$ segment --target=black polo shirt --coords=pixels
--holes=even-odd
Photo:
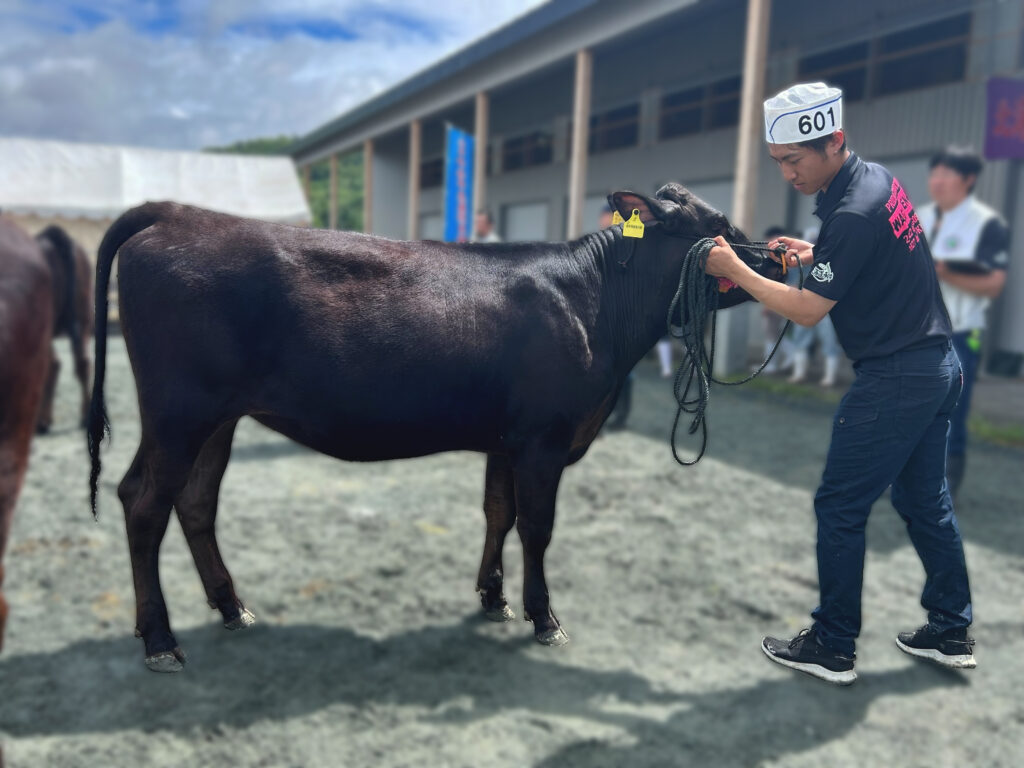
[[[950,322],[942,300],[933,262],[919,220],[901,184],[881,165],[864,162],[852,152],[826,191],[818,194],[815,215],[823,221],[814,251],[814,265],[805,281],[804,288],[837,302],[830,312],[837,336],[848,357],[855,360],[887,355],[900,350],[936,343],[951,336]]]

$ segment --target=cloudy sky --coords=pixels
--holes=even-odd
[[[192,149],[281,134],[303,134],[539,4],[540,0],[147,0],[0,0],[0,135],[183,149]]]

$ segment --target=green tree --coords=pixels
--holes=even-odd
[[[350,153],[339,157],[338,168],[338,229],[361,231],[362,227],[363,193],[363,161],[361,153]],[[313,217],[313,226],[324,228],[329,224],[329,162],[325,160],[314,164],[310,168],[309,204]],[[202,151],[219,153],[259,155],[288,155],[288,150],[297,138],[290,135],[245,140],[224,146],[207,148]],[[296,169],[302,184],[301,173]]]

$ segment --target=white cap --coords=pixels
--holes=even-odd
[[[842,127],[842,90],[820,82],[796,84],[764,102],[766,141],[772,144],[786,144],[802,142],[831,134]]]

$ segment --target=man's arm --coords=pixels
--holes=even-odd
[[[973,295],[995,299],[1001,293],[1006,281],[1006,269],[994,269],[986,274],[969,274],[953,271],[942,261],[936,261],[935,264],[937,277],[943,282]]]
[[[836,302],[806,290],[802,290],[770,280],[756,273],[743,263],[721,236],[714,239],[718,245],[709,252],[706,270],[708,274],[726,278],[738,285],[766,307],[803,326],[814,326],[829,312]]]
[[[982,264],[990,270],[984,274],[976,274],[956,271],[940,260],[936,260],[936,274],[941,281],[973,295],[995,299],[1001,293],[1006,281],[1006,271],[1008,264],[1008,252],[1010,244],[1010,233],[1004,221],[999,216],[989,220],[982,231],[975,255],[975,262]]]

